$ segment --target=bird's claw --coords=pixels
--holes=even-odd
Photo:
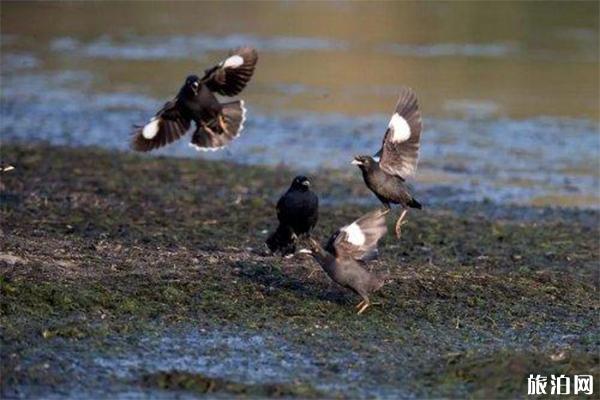
[[[217,135],[212,128],[211,128],[204,122],[202,122],[202,126],[204,130],[205,130],[211,135]]]
[[[407,224],[408,221],[404,220],[403,221],[399,221],[399,223],[397,223],[395,232],[396,234],[396,238],[399,239],[400,239],[401,235],[401,227],[406,224]]]
[[[361,314],[369,307],[370,303],[365,301],[362,305],[360,309],[358,310],[357,315],[359,315]]]
[[[224,133],[228,135],[229,133],[222,114],[219,114],[218,118],[217,118],[219,126],[220,126],[223,132]]]

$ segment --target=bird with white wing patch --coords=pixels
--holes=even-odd
[[[226,103],[220,103],[215,95],[234,96],[241,92],[252,77],[258,58],[256,50],[249,47],[243,47],[231,52],[227,58],[213,67],[206,70],[202,78],[195,75],[188,76],[176,97],[165,104],[161,110],[145,125],[136,127],[131,146],[136,151],[150,151],[166,145],[189,133],[193,133],[190,145],[198,150],[218,150],[239,136],[243,128],[246,117],[246,110],[243,99]]]
[[[370,294],[380,289],[385,284],[385,278],[374,274],[366,270],[363,266],[369,261],[378,257],[378,250],[377,246],[379,239],[387,233],[386,219],[385,218],[390,209],[382,209],[370,212],[350,224],[339,229],[330,237],[324,248],[318,242],[311,238],[309,240],[311,250],[301,250],[302,253],[308,253],[312,255],[331,279],[340,285],[351,290],[360,296],[363,300],[356,306],[359,315],[371,305],[369,298]]]
[[[360,227],[355,223],[353,223],[341,229],[343,231],[347,234],[347,240],[352,244],[358,246],[363,245],[366,239]]]
[[[396,237],[400,237],[401,227],[408,208],[422,209],[422,205],[413,197],[404,179],[415,174],[418,160],[422,127],[422,119],[416,94],[409,88],[405,87],[401,89],[398,102],[390,120],[383,141],[382,148],[376,153],[374,157],[367,155],[356,156],[352,162],[360,168],[366,185],[388,209],[394,204],[398,204],[403,207],[395,227]]]

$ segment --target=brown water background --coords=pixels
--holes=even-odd
[[[323,167],[346,168],[353,154],[376,151],[400,85],[409,85],[419,93],[425,120],[421,168],[415,184],[422,191],[446,187],[439,201],[489,199],[500,202],[596,207],[600,206],[599,181],[599,8],[597,2],[134,2],[41,3],[3,2],[1,17],[2,83],[1,140],[42,140],[71,145],[100,145],[125,149],[131,125],[145,120],[168,98],[176,92],[186,74],[198,73],[220,59],[229,48],[248,43],[259,48],[260,60],[256,75],[242,96],[249,106],[250,116],[245,135],[225,152],[207,156],[250,163],[283,163],[301,171]],[[199,157],[182,142],[162,153]]]

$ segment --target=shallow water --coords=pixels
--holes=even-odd
[[[256,46],[261,53],[257,74],[243,95],[250,112],[244,135],[224,152],[197,154],[184,140],[163,150],[159,154],[220,159],[255,164],[286,164],[302,173],[323,167],[347,169],[348,173],[359,173],[348,165],[353,155],[377,151],[399,86],[405,83],[419,92],[425,120],[420,169],[414,184],[419,190],[450,186],[462,202],[490,199],[496,203],[600,207],[598,56],[598,4],[472,3],[390,3],[373,5],[356,3],[147,3],[47,3],[43,4],[5,3],[2,10],[0,135],[3,140],[39,140],[68,145],[97,145],[126,150],[131,125],[145,121],[177,90],[186,74],[200,71],[220,59],[227,49],[244,43]],[[440,191],[440,198],[426,199],[428,203],[445,202],[448,191]]]
[[[338,339],[332,331],[328,340],[319,335],[305,337],[300,344],[290,338],[284,327],[281,332],[229,329],[206,329],[187,325],[148,335],[109,337],[101,343],[75,342],[58,338],[36,348],[29,348],[20,355],[21,368],[43,368],[52,370],[60,389],[50,392],[43,386],[12,387],[8,395],[17,398],[106,398],[125,399],[152,398],[167,399],[198,398],[192,393],[170,390],[158,390],[142,386],[140,382],[143,376],[157,372],[184,371],[212,378],[216,377],[246,384],[289,383],[298,382],[309,383],[316,389],[331,396],[351,396],[355,398],[430,398],[432,388],[420,386],[414,382],[429,371],[428,363],[439,362],[443,354],[467,351],[484,345],[489,352],[510,346],[518,352],[535,345],[542,335],[544,346],[550,349],[567,347],[576,342],[579,337],[563,327],[547,326],[543,330],[524,334],[508,328],[499,335],[482,333],[465,327],[462,336],[449,335],[439,338],[439,328],[423,321],[421,328],[427,335],[421,339],[429,343],[430,351],[416,351],[409,346],[387,347],[386,340],[374,339],[370,352],[355,350],[356,343],[343,342],[332,345]],[[330,328],[326,324],[314,326],[317,331],[327,332]],[[228,398],[232,396],[218,393],[213,397]],[[393,367],[382,373],[382,366]]]
[[[326,393],[342,393],[348,391],[366,397],[375,393],[380,396],[406,397],[407,391],[398,386],[386,386],[366,381],[361,372],[368,367],[368,360],[351,350],[339,349],[331,354],[326,349],[308,346],[299,346],[270,333],[210,330],[186,327],[180,330],[171,330],[158,335],[151,335],[131,338],[127,341],[120,338],[109,339],[105,344],[106,349],[90,351],[89,347],[74,345],[61,340],[53,341],[51,349],[29,349],[23,360],[28,366],[48,364],[68,381],[62,387],[63,393],[56,393],[48,398],[73,398],[107,396],[118,398],[146,398],[149,394],[154,398],[187,398],[185,392],[178,391],[173,393],[141,387],[138,382],[146,374],[159,372],[184,371],[250,384],[309,382]],[[35,387],[16,388],[14,395],[23,398],[38,396]],[[322,350],[328,352],[328,359],[323,360]],[[358,392],[356,386],[359,381],[361,388]]]

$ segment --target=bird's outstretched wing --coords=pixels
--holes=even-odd
[[[394,113],[391,118],[383,140],[382,148],[375,156],[380,158],[380,167],[389,174],[398,176],[404,179],[408,176],[413,175],[416,171],[419,153],[421,130],[422,132],[422,120],[417,97],[413,90],[407,87],[403,87],[400,92],[399,99]]]
[[[232,51],[228,57],[217,65],[211,68],[206,70],[202,82],[212,91],[227,96],[234,96],[241,92],[252,77],[258,58],[257,52],[254,48],[248,47],[242,47]]]
[[[379,239],[385,235],[387,231],[386,218],[385,218],[390,209],[380,209],[369,212],[352,223],[341,228],[331,236],[324,249],[338,258],[351,258],[360,261],[368,261],[377,258],[378,253],[377,244]]]
[[[164,146],[178,139],[187,133],[191,131],[191,120],[183,116],[177,105],[177,97],[164,105],[148,123],[143,126],[136,126],[131,143],[131,147],[135,150],[145,152]]]

